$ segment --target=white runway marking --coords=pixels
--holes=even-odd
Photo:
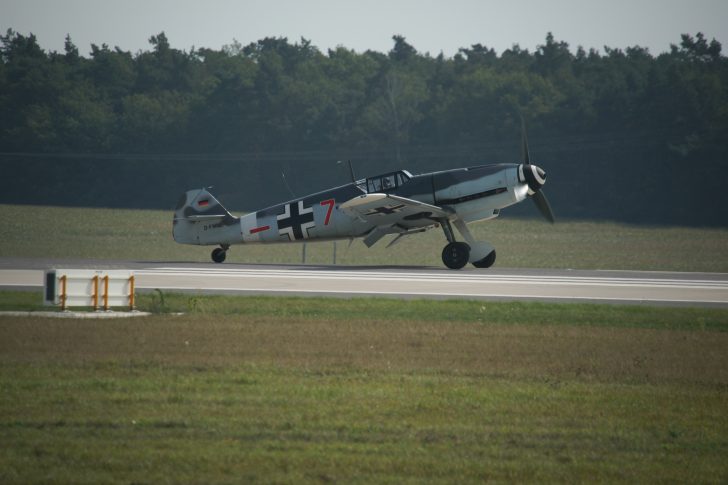
[[[630,272],[615,276],[606,271],[580,275],[548,274],[549,270],[534,270],[532,274],[522,272],[511,274],[465,271],[442,272],[409,270],[400,271],[382,270],[283,268],[185,266],[177,267],[162,266],[135,270],[137,289],[160,289],[178,291],[232,292],[270,294],[370,295],[375,296],[439,298],[481,298],[566,301],[637,302],[728,305],[728,275],[711,275],[669,274]],[[43,272],[37,270],[0,270],[0,286],[43,286]]]
[[[514,275],[500,275],[468,274],[464,277],[459,273],[448,274],[434,273],[403,273],[344,271],[268,270],[235,269],[229,270],[212,270],[204,268],[156,268],[156,269],[136,271],[136,275],[161,276],[173,274],[183,276],[210,276],[239,278],[243,276],[292,279],[328,279],[362,281],[369,280],[426,282],[488,283],[535,284],[618,286],[632,286],[645,287],[662,286],[679,288],[728,289],[728,282],[705,280],[659,279],[633,278],[581,277]]]
[[[622,277],[606,276],[567,276],[527,274],[510,275],[467,272],[388,271],[281,269],[221,268],[183,268],[161,267],[137,271],[140,287],[157,287],[165,281],[169,281],[167,288],[175,290],[190,289],[210,291],[297,294],[325,294],[467,298],[495,298],[531,300],[582,301],[588,300],[610,302],[669,302],[686,304],[693,303],[728,305],[728,281],[724,280],[660,278],[653,275]]]

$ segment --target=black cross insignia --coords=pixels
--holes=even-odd
[[[393,214],[399,211],[406,206],[404,204],[394,206],[392,205],[379,207],[372,210],[366,213],[367,216],[372,215],[386,215]]]
[[[278,228],[279,235],[287,235],[291,241],[309,238],[308,231],[310,228],[315,227],[314,216],[312,207],[304,208],[303,201],[299,201],[285,204],[283,212],[277,216]]]

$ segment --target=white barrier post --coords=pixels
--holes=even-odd
[[[135,288],[134,274],[128,270],[90,270],[68,269],[54,269],[46,272],[45,281],[45,303],[51,305],[59,305],[63,311],[71,307],[90,307],[97,311],[102,307],[106,311],[113,307],[126,307],[133,311],[135,302],[134,294]]]

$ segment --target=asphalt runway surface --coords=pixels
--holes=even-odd
[[[351,297],[358,296],[379,296],[401,298],[512,300],[566,302],[728,307],[728,273],[689,273],[667,272],[560,270],[540,269],[477,269],[472,267],[457,271],[434,267],[378,267],[206,263],[110,261],[0,258],[0,289],[42,289],[44,270],[51,268],[76,269],[129,269],[135,271],[136,287],[139,291],[163,290],[173,292]]]

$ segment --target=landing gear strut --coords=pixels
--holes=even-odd
[[[467,243],[455,241],[454,234],[449,221],[443,221],[441,224],[446,237],[449,242],[442,251],[442,259],[444,264],[451,269],[461,269],[468,263],[470,255],[470,247]]]
[[[230,247],[228,246],[221,246],[223,247],[216,248],[212,251],[211,256],[212,260],[216,263],[221,263],[225,261],[226,257],[226,250]]]

